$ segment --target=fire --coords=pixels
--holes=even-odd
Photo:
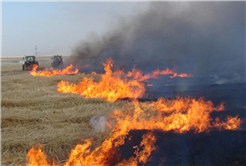
[[[157,100],[159,101],[148,103],[140,103],[137,101],[133,101],[134,105],[135,105],[133,110],[129,109],[127,112],[117,111],[113,113],[114,120],[115,118],[119,124],[119,128],[123,129],[125,125],[130,128],[129,130],[135,129],[140,130],[144,129],[149,130],[175,131],[181,133],[191,130],[198,132],[202,132],[213,128],[220,129],[235,130],[240,128],[241,120],[237,117],[228,117],[226,122],[218,121],[218,117],[215,126],[209,114],[214,111],[224,111],[224,105],[222,102],[219,106],[215,107],[211,101],[206,101],[202,98],[197,100],[192,98],[179,98],[171,100],[161,98]]]
[[[153,72],[153,74],[149,73],[144,75],[140,70],[133,68],[131,72],[130,70],[127,74],[127,77],[132,77],[137,80],[140,81],[145,81],[151,78],[155,78],[155,79],[159,78],[156,76],[161,75],[166,75],[173,74],[174,72],[174,71],[167,68],[166,70],[161,71],[158,69]]]
[[[137,98],[143,96],[145,91],[145,87],[143,83],[141,83],[136,80],[130,80],[126,78],[121,79],[122,71],[117,71],[113,72],[111,69],[113,65],[112,59],[109,58],[105,64],[103,64],[104,66],[105,74],[101,76],[101,80],[98,82],[93,81],[93,77],[89,78],[85,78],[78,84],[71,84],[67,81],[62,81],[57,85],[58,87],[57,91],[59,92],[68,93],[76,93],[84,96],[87,98],[104,98],[111,102],[113,102],[120,98]]]
[[[70,65],[64,69],[62,70],[58,69],[54,70],[52,67],[48,69],[46,68],[45,70],[41,71],[37,71],[35,70],[39,67],[36,65],[35,66],[34,64],[33,69],[30,73],[31,76],[36,76],[47,77],[59,75],[63,75],[78,74],[79,72],[79,70],[77,69],[73,70],[74,66],[72,64]]]
[[[172,75],[170,74],[174,75],[169,77],[171,78],[178,77],[191,77],[192,75],[193,74],[188,74],[184,73],[178,74],[175,72],[175,69],[169,70],[171,69],[167,68],[164,70],[160,70],[158,69],[156,70],[151,74],[152,73],[144,74],[140,71],[142,70],[140,70],[133,68],[131,72],[130,70],[127,74],[127,77],[132,77],[137,80],[140,81],[146,81],[151,78],[158,79],[158,75]]]
[[[178,98],[171,100],[160,98],[157,102],[140,103],[136,100],[129,104],[122,110],[115,110],[109,117],[109,121],[108,125],[112,131],[110,136],[103,142],[101,146],[91,152],[88,148],[92,145],[92,140],[84,140],[85,144],[79,144],[72,150],[68,160],[63,166],[82,165],[92,165],[103,166],[110,165],[111,160],[115,160],[121,157],[115,153],[119,147],[125,143],[125,139],[130,130],[150,130],[173,131],[178,133],[182,133],[191,130],[195,132],[201,132],[215,129],[222,130],[222,129],[229,130],[235,130],[240,128],[241,120],[238,116],[234,117],[227,116],[226,121],[221,121],[218,117],[214,120],[210,117],[210,113],[214,111],[224,111],[224,102],[215,107],[211,101],[206,101],[202,98],[197,99],[189,98]],[[156,149],[154,145],[156,141],[154,134],[150,132],[144,135],[141,144],[135,147],[135,155],[126,160],[120,161],[116,164],[119,166],[128,165],[137,165],[146,163],[152,151]],[[39,150],[38,148],[36,152],[32,149],[28,152],[29,162],[37,161],[37,165],[40,163],[39,158],[43,159],[42,163],[47,164],[47,162],[43,156],[37,155],[30,156],[29,153],[38,154]]]
[[[148,160],[151,154],[156,148],[154,145],[156,141],[155,135],[151,131],[155,130],[164,131],[162,132],[172,131],[178,133],[183,133],[191,130],[197,133],[216,129],[217,130],[235,130],[239,129],[242,122],[240,118],[228,116],[224,122],[217,117],[214,121],[209,115],[214,111],[223,111],[225,108],[223,103],[215,107],[211,101],[206,101],[202,98],[197,99],[186,97],[188,98],[176,98],[171,100],[162,98],[160,98],[156,101],[142,103],[137,100],[134,100],[125,106],[123,110],[114,110],[109,116],[108,126],[111,130],[111,134],[102,144],[91,152],[90,148],[93,143],[91,139],[82,140],[85,143],[76,145],[69,155],[69,159],[64,163],[61,164],[65,166],[82,165],[95,165],[99,166],[116,165],[120,166],[127,165],[135,166],[145,164]],[[113,63],[112,59],[109,58],[104,65],[105,74],[103,74],[98,82],[93,81],[93,77],[89,78],[84,77],[82,81],[77,84],[73,84],[66,81],[62,81],[57,85],[58,87],[57,91],[65,93],[74,93],[82,95],[88,98],[93,98],[97,97],[104,98],[111,102],[113,102],[120,98],[137,98],[143,96],[145,92],[145,85],[140,81],[145,81],[151,78],[157,78],[158,75],[165,75],[174,74],[170,78],[179,77],[189,77],[192,76],[184,73],[178,74],[173,70],[167,69],[162,71],[157,70],[150,74],[143,75],[140,70],[134,69],[125,76],[123,70],[112,71]],[[149,132],[143,135],[142,140],[139,146],[135,146],[135,150],[134,155],[127,160],[124,159],[120,162],[120,154],[116,152],[122,144],[123,146],[130,130],[148,130]],[[51,164],[46,159],[46,157],[41,148],[31,148],[27,154],[28,160],[28,166],[38,166],[42,165],[47,166],[53,166],[54,160]]]
[[[148,158],[150,155],[152,151],[156,149],[154,145],[154,144],[156,141],[156,139],[152,132],[146,133],[148,134],[143,135],[143,140],[140,145],[144,149],[141,151],[140,152],[138,147],[134,147],[137,149],[135,152],[136,157],[130,157],[130,159],[128,160],[124,160],[120,163],[116,165],[118,166],[123,166],[127,165],[134,166],[138,166],[140,162],[142,164],[143,164],[147,162]]]
[[[171,75],[170,78],[180,77],[184,78],[182,77],[191,77],[193,75],[191,74],[182,73],[180,74],[174,73],[172,77]]]
[[[235,117],[227,116],[226,122],[220,122],[222,121],[218,118],[215,119],[214,126],[219,129],[222,129],[223,128],[227,130],[234,130],[238,129],[238,126],[240,126],[242,122],[241,121],[239,117],[238,119],[238,115]]]
[[[37,144],[36,146],[31,148],[28,152],[27,154],[28,162],[28,166],[55,166],[56,164],[55,160],[54,159],[52,164],[49,164],[43,151],[43,148],[41,144]]]
[[[174,74],[170,78],[177,77],[188,77],[192,76],[185,73],[179,74],[175,73],[174,68],[173,70],[167,69],[162,71],[158,69],[151,74],[150,73],[145,75],[139,70],[134,68],[125,75],[124,71],[120,70],[112,71],[113,63],[112,59],[109,57],[104,65],[105,74],[103,74],[99,82],[95,82],[93,77],[89,78],[85,78],[77,84],[73,84],[63,80],[57,85],[58,89],[57,90],[58,92],[67,93],[74,93],[79,94],[88,98],[104,98],[109,101],[113,102],[121,98],[133,98],[135,99],[141,97],[145,94],[145,84],[141,81],[146,81],[151,78],[157,79],[159,75],[167,75]],[[96,72],[93,71],[90,73],[95,76]],[[152,84],[147,84],[147,86],[152,86]]]

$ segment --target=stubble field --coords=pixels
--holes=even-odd
[[[27,160],[26,155],[30,148],[38,143],[42,144],[48,160],[55,159],[59,165],[63,165],[68,159],[70,153],[77,143],[82,143],[81,139],[89,139],[93,140],[93,144],[88,148],[92,150],[101,145],[110,135],[110,131],[106,131],[102,133],[96,133],[90,123],[90,119],[96,115],[108,115],[115,110],[123,110],[133,103],[125,100],[118,100],[112,103],[104,99],[94,98],[85,98],[76,94],[60,93],[57,92],[57,85],[61,80],[65,80],[71,83],[76,83],[84,77],[91,77],[91,74],[81,75],[64,75],[49,77],[34,77],[29,74],[29,71],[23,71],[20,63],[21,57],[19,58],[2,58],[1,69],[1,165],[6,166],[11,166],[27,165]],[[206,119],[206,112],[210,110],[201,108],[207,108],[205,102],[200,101],[194,110],[191,101],[188,101],[187,109],[184,105],[181,109],[175,107],[175,111],[167,113],[156,114],[156,107],[152,113],[149,106],[148,100],[143,103],[147,109],[142,112],[136,108],[134,115],[125,117],[137,117],[138,121],[133,121],[134,118],[124,121],[124,115],[117,112],[119,122],[122,119],[127,125],[123,127],[119,124],[117,129],[113,133],[128,127],[130,130],[125,140],[125,144],[116,149],[112,149],[109,153],[110,158],[105,157],[104,160],[112,163],[107,165],[115,165],[131,156],[136,156],[135,149],[136,145],[140,145],[141,137],[150,130],[148,127],[153,127],[148,123],[152,117],[157,118],[155,122],[159,122],[158,119],[164,122],[163,129],[158,131],[158,125],[154,124],[153,133],[157,139],[156,143],[157,149],[150,156],[146,166],[159,165],[197,165],[202,166],[206,165],[213,166],[231,165],[240,166],[245,165],[246,161],[245,132],[246,125],[245,120],[245,83],[239,83],[237,84],[208,85],[201,87],[193,87],[188,91],[184,91],[182,95],[190,95],[195,98],[204,96],[205,100],[211,100],[217,107],[221,102],[225,102],[225,111],[214,112],[210,114],[212,119],[218,117],[224,120],[227,115],[234,117],[238,115],[242,121],[241,128],[234,130],[221,130],[213,129],[203,132],[194,134],[193,129],[197,128],[193,126],[189,132],[174,133],[171,129],[164,129],[178,123],[177,128],[172,128],[177,130],[181,129],[195,120],[197,126]],[[166,120],[173,115],[177,116],[183,109],[182,115],[190,116],[189,112],[192,113],[198,113],[186,123],[182,120],[179,124],[180,117],[170,120]],[[50,57],[38,57],[40,67],[50,67]],[[155,95],[164,96],[169,92],[172,94],[176,93],[175,89],[167,87],[168,91],[160,91],[164,89],[159,89]],[[95,81],[99,81],[100,74],[93,75]],[[180,106],[167,102],[167,108],[174,106]],[[197,118],[200,113],[203,118],[197,121]],[[147,117],[148,126],[144,124]],[[142,113],[138,116],[137,110]],[[117,158],[118,152],[121,157]],[[141,128],[142,120],[144,125]],[[68,59],[64,61],[69,63]],[[211,125],[215,122],[211,121]]]
[[[64,75],[49,77],[34,77],[30,76],[29,71],[22,71],[21,63],[18,63],[21,58],[11,58],[3,59],[2,57],[1,70],[1,165],[12,165],[14,166],[27,164],[26,154],[31,147],[38,143],[44,145],[44,150],[47,156],[54,158],[59,162],[64,162],[68,157],[72,148],[82,139],[90,138],[94,139],[92,149],[98,147],[109,135],[108,131],[101,133],[96,133],[90,124],[89,121],[93,116],[103,114],[108,114],[114,110],[123,106],[126,101],[118,101],[111,103],[103,99],[85,99],[84,97],[74,94],[70,94],[58,93],[56,90],[57,83],[61,80],[76,81],[77,79],[81,79],[82,75]],[[49,56],[38,61],[41,67],[50,67]],[[91,75],[83,75],[87,76]]]

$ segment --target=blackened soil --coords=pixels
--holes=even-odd
[[[149,166],[157,166],[161,165],[170,166],[231,166],[241,166],[246,165],[246,131],[242,130],[233,131],[226,130],[222,131],[214,131],[199,133],[195,133],[191,131],[186,133],[177,133],[170,131],[171,132],[152,131],[157,139],[155,144],[156,150],[152,152],[148,162],[144,165]],[[134,156],[134,146],[139,146],[142,140],[142,136],[149,131],[143,130],[134,130],[129,132],[128,136],[125,140],[125,144],[120,147],[117,153],[121,155],[120,160],[127,159],[131,156]],[[110,164],[114,165],[117,163],[112,163]]]

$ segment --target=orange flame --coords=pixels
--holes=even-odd
[[[43,151],[43,146],[41,144],[37,144],[35,147],[33,147],[28,151],[27,156],[28,160],[28,164],[26,165],[31,166],[54,166],[58,164],[56,163],[54,159],[52,164],[49,164],[47,160],[46,161],[46,156]]]
[[[226,121],[224,122],[217,117],[214,122],[210,116],[211,111],[223,111],[225,107],[223,103],[215,107],[211,101],[206,101],[202,98],[198,99],[198,100],[190,98],[178,98],[171,100],[160,98],[158,101],[149,103],[139,103],[136,99],[126,107],[126,110],[115,110],[109,117],[110,120],[108,124],[112,131],[110,137],[105,140],[100,147],[91,152],[88,148],[92,143],[90,140],[85,140],[85,144],[79,144],[72,150],[68,160],[65,164],[65,166],[80,165],[96,165],[103,166],[108,165],[109,160],[117,157],[114,152],[119,146],[124,144],[124,140],[131,129],[132,130],[143,130],[141,129],[152,130],[173,131],[181,133],[191,130],[197,132],[201,132],[215,128],[220,130],[224,129],[229,130],[235,130],[240,128],[241,122],[240,118],[228,116]],[[139,151],[140,147],[136,147],[135,157],[132,157],[128,160],[124,160],[118,164],[119,166],[126,165],[137,165],[145,163],[153,150],[155,150],[154,144],[156,140],[152,133],[148,133],[143,136],[143,142],[140,144],[142,151]],[[29,164],[37,160],[29,157]],[[35,154],[38,152],[33,153],[33,147],[28,153],[28,157],[30,153]],[[42,162],[46,164],[47,162],[44,157],[40,157],[44,160]],[[39,159],[39,155],[35,156],[31,156]],[[37,161],[37,166],[38,164],[42,161]]]
[[[84,96],[88,98],[104,98],[111,102],[113,102],[120,98],[124,98],[128,97],[133,98],[137,98],[143,96],[145,91],[145,87],[143,83],[141,83],[136,80],[129,80],[125,78],[123,80],[121,77],[122,71],[120,71],[112,72],[111,67],[112,69],[113,64],[112,60],[109,58],[104,66],[105,74],[101,76],[101,80],[99,82],[95,82],[94,83],[93,78],[85,78],[78,84],[70,84],[70,83],[66,81],[62,81],[57,85],[58,87],[57,91],[59,92],[68,93],[76,93]]]
[[[239,117],[238,119],[238,114],[236,117],[227,116],[226,122],[222,122],[218,117],[215,119],[214,126],[219,129],[223,129],[223,128],[227,130],[234,130],[239,129],[240,124],[241,126],[242,121],[241,121]]]
[[[129,160],[125,160],[125,159],[120,163],[117,164],[117,166],[123,166],[127,165],[134,166],[138,166],[140,162],[142,164],[143,164],[147,162],[148,158],[151,154],[152,151],[156,149],[154,146],[154,144],[156,141],[156,139],[153,133],[149,132],[149,133],[143,135],[143,140],[140,145],[141,146],[143,147],[143,150],[141,151],[140,152],[138,147],[134,147],[137,149],[135,152],[136,157],[130,157]]]
[[[172,77],[171,75],[170,78],[181,77],[191,77],[192,75],[193,74],[189,74],[189,75],[185,73],[181,73],[181,74],[174,73]]]
[[[115,118],[120,125],[119,128],[123,129],[125,126],[131,128],[127,131],[134,129],[140,130],[143,129],[152,130],[156,129],[164,131],[168,131],[172,130],[178,132],[185,132],[191,130],[193,130],[197,132],[201,132],[209,129],[215,127],[217,128],[219,123],[221,125],[220,129],[231,129],[235,130],[240,128],[241,120],[237,117],[233,118],[229,116],[227,122],[220,122],[213,126],[212,124],[212,120],[210,117],[210,113],[214,111],[220,111],[224,110],[224,105],[222,102],[218,107],[214,107],[211,101],[206,101],[202,98],[198,99],[198,100],[190,98],[179,98],[172,100],[164,99],[160,98],[158,101],[149,103],[138,103],[138,101],[134,101],[135,108],[126,112],[118,111],[114,112],[112,116]]]
[[[123,70],[117,70],[113,72],[111,69],[113,66],[113,61],[109,57],[104,65],[105,74],[103,74],[99,82],[95,82],[93,77],[91,78],[85,78],[77,84],[71,84],[67,81],[62,81],[56,86],[58,87],[57,91],[64,93],[74,93],[79,94],[88,98],[104,98],[111,102],[113,102],[121,98],[138,98],[143,96],[145,92],[145,85],[140,82],[153,78],[157,79],[159,75],[165,75],[174,74],[171,78],[176,77],[188,77],[192,76],[185,73],[177,75],[174,70],[167,69],[162,71],[158,69],[153,72],[152,74],[148,74],[144,75],[140,70],[133,68],[131,72],[129,71],[125,76]],[[92,75],[97,74],[93,70],[91,73]],[[152,86],[152,84],[147,84],[147,86]],[[134,79],[128,79],[132,77]]]
[[[166,75],[173,74],[174,72],[174,71],[167,68],[166,70],[161,71],[158,69],[153,72],[153,74],[151,74],[149,73],[144,75],[140,70],[133,68],[131,73],[131,71],[130,70],[127,74],[127,77],[132,77],[137,80],[140,81],[145,81],[151,78],[153,78],[157,79],[158,77],[158,75]]]
[[[130,70],[127,74],[127,77],[132,77],[137,80],[140,81],[146,81],[151,78],[153,78],[158,79],[158,75],[169,75],[173,74],[174,75],[169,77],[171,78],[178,77],[191,77],[192,75],[193,74],[188,74],[184,73],[178,74],[175,72],[175,69],[170,70],[169,68],[166,68],[166,70],[162,70],[162,71],[158,69],[156,70],[151,74],[152,73],[144,74],[140,71],[142,70],[140,70],[133,68],[131,72]]]
[[[125,139],[130,130],[151,130],[172,131],[180,133],[186,132],[190,130],[197,132],[207,131],[215,128],[220,130],[224,129],[229,130],[235,130],[240,128],[241,120],[238,116],[234,117],[228,116],[225,122],[217,118],[214,120],[210,117],[210,113],[214,111],[222,111],[225,109],[223,103],[215,107],[211,101],[206,101],[202,98],[197,99],[187,98],[178,98],[171,100],[161,98],[156,101],[147,103],[140,103],[136,100],[126,106],[124,110],[115,110],[109,117],[108,126],[111,128],[112,132],[108,138],[99,147],[92,151],[88,148],[92,145],[92,141],[88,139],[83,141],[86,143],[76,145],[69,155],[69,159],[63,164],[64,166],[81,165],[92,165],[103,166],[110,165],[111,160],[115,160],[115,158],[119,158],[115,152],[120,146],[124,144]],[[174,71],[167,69],[163,71],[157,70],[153,72],[153,74],[142,75],[141,71],[134,69],[125,76],[122,69],[114,72],[110,69],[114,66],[112,61],[109,57],[104,65],[105,75],[104,73],[98,83],[91,78],[85,78],[78,84],[71,84],[66,81],[61,81],[58,85],[57,92],[72,93],[76,93],[90,98],[97,97],[104,98],[111,102],[113,102],[120,98],[130,97],[131,98],[137,98],[142,96],[145,91],[145,85],[139,81],[144,81],[150,78],[157,78],[157,75],[164,74],[173,74],[173,77],[184,77],[188,75],[182,74],[177,75]],[[132,157],[117,164],[118,166],[129,165],[137,165],[146,163],[153,150],[155,150],[154,144],[156,140],[154,134],[150,132],[144,135],[140,147],[136,146],[135,157]],[[31,148],[27,155],[29,161],[28,166],[35,166],[46,165],[51,166],[47,160],[44,154],[40,148]],[[129,80],[129,77],[133,77],[134,80]]]
[[[62,70],[58,69],[54,70],[52,67],[48,69],[46,68],[45,70],[41,71],[37,71],[35,70],[39,67],[36,65],[35,66],[34,64],[33,69],[30,73],[31,76],[36,76],[47,77],[59,75],[63,75],[78,74],[79,72],[79,71],[77,68],[75,71],[71,70],[75,67],[72,64],[70,65],[64,69]]]

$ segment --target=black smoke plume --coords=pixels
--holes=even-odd
[[[154,2],[150,3],[148,9],[137,13],[133,16],[129,18],[121,18],[116,26],[111,28],[108,32],[101,36],[91,36],[91,38],[83,42],[73,50],[74,64],[77,65],[91,64],[87,71],[104,72],[102,63],[109,57],[113,58],[114,64],[120,68],[125,68],[125,71],[130,70],[134,65],[139,69],[145,72],[150,72],[158,68],[162,70],[175,67],[178,73],[192,73],[194,77],[205,78],[213,78],[216,83],[245,82],[245,1],[231,2]],[[82,72],[87,70],[83,67]]]

